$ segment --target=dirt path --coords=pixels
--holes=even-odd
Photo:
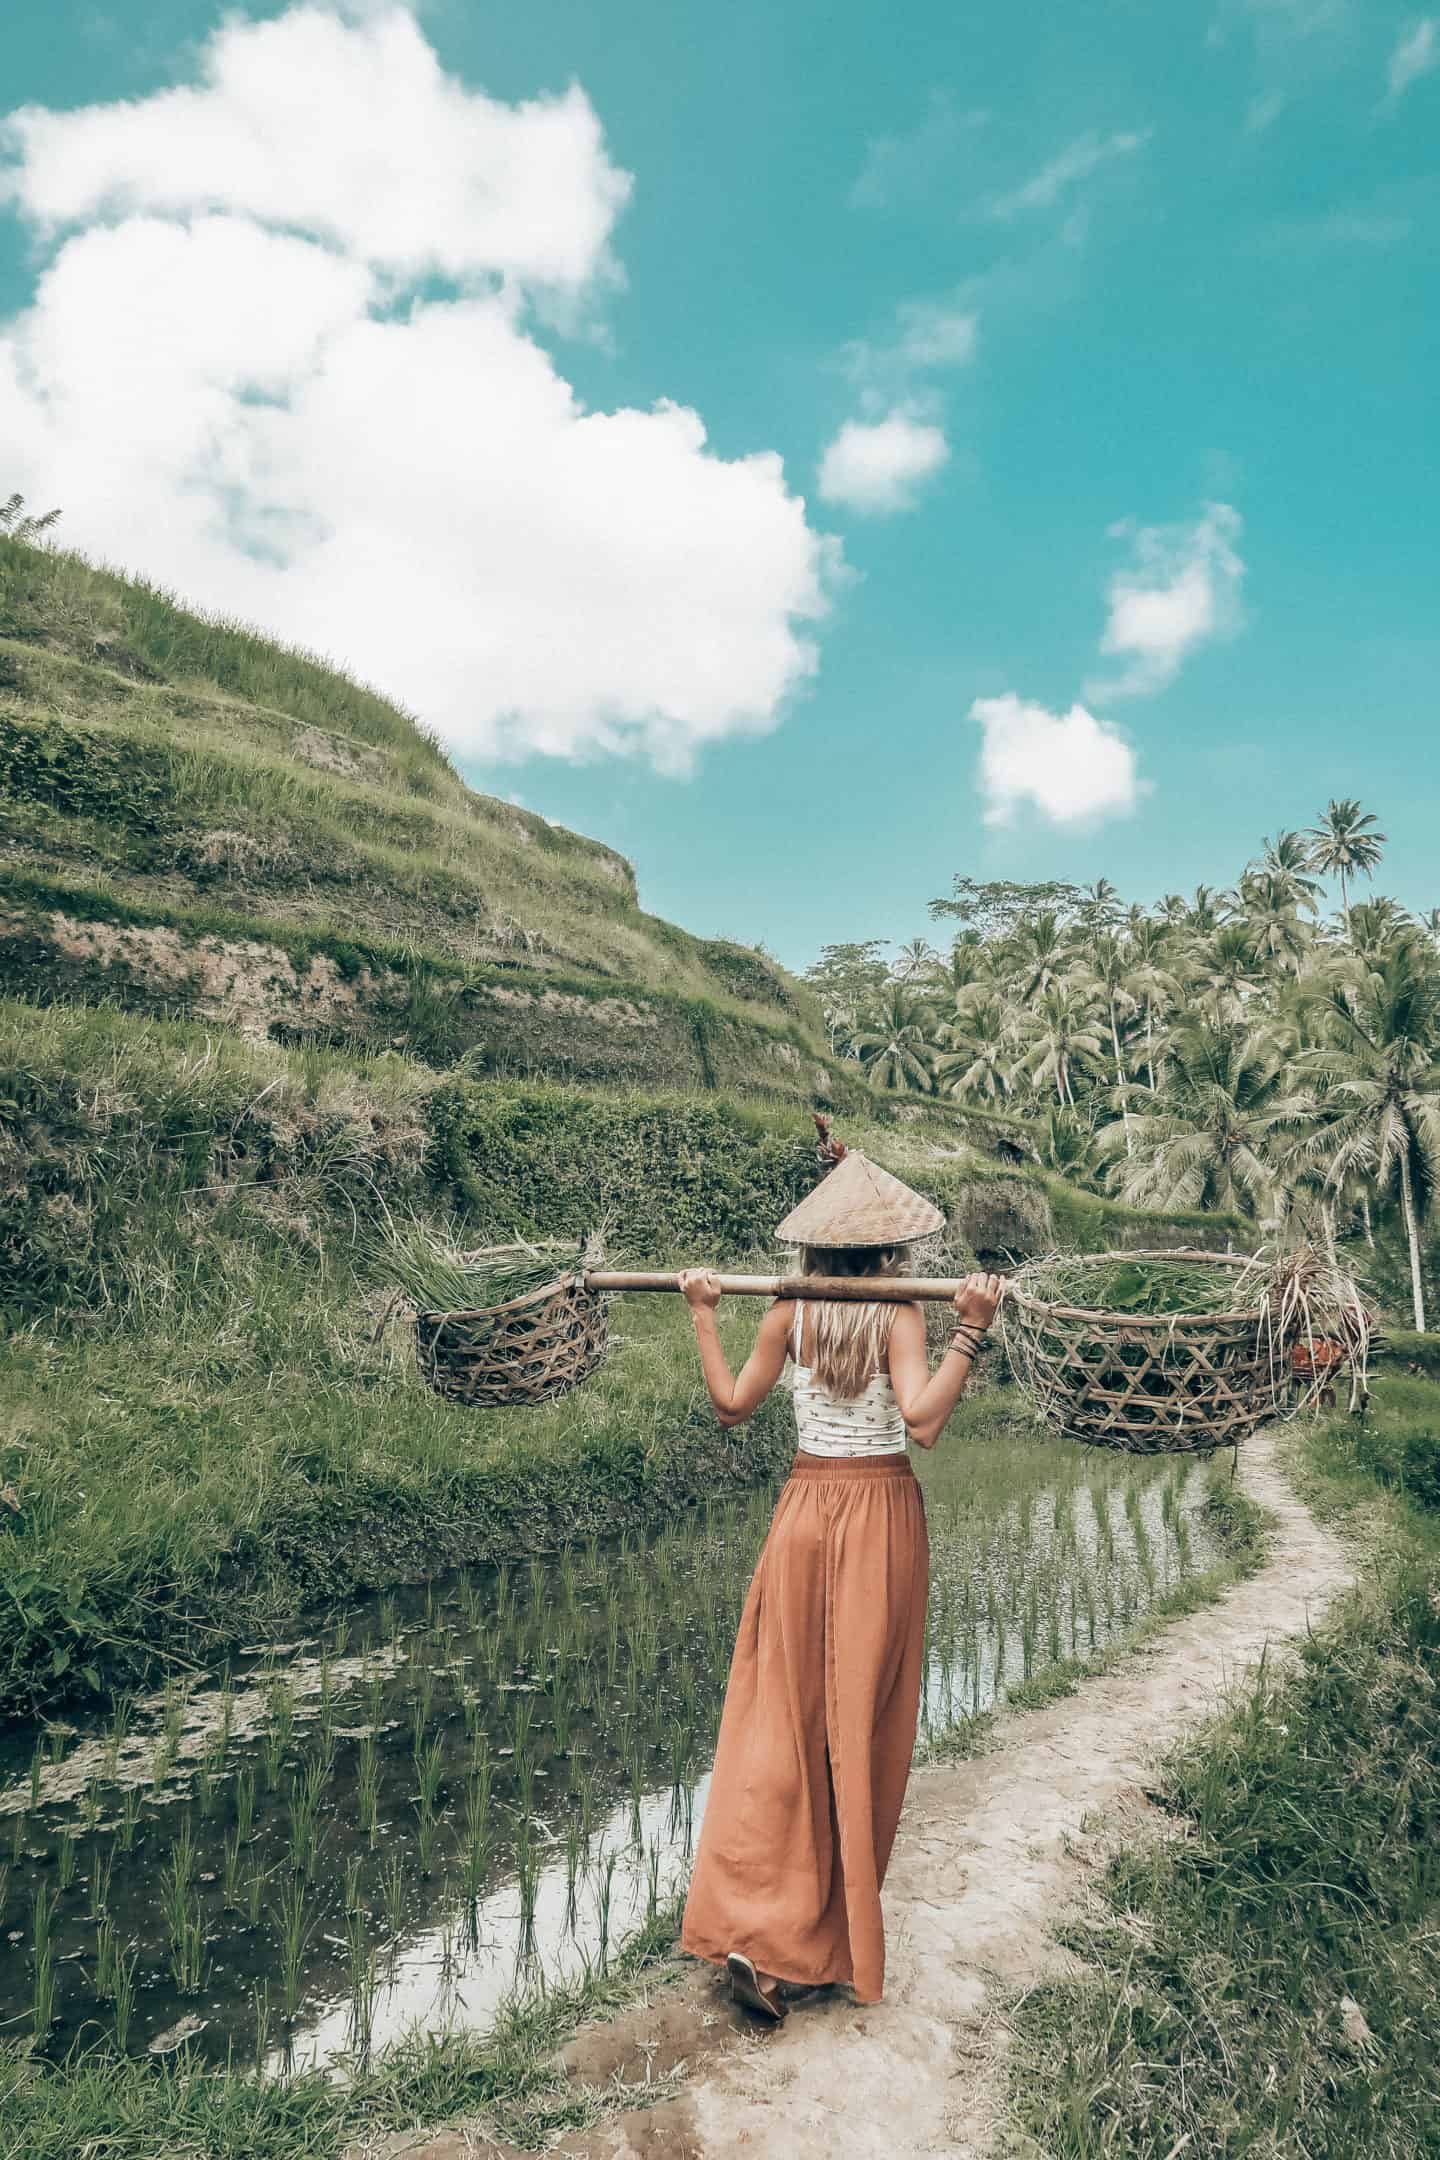
[[[1007,2034],[998,2006],[1024,1985],[1077,1967],[1049,1933],[1059,1911],[1082,1900],[1087,1882],[1117,1839],[1161,1818],[1143,1797],[1153,1757],[1183,1725],[1203,1718],[1243,1669],[1315,1623],[1352,1573],[1343,1547],[1304,1509],[1280,1471],[1275,1434],[1260,1434],[1241,1453],[1239,1484],[1276,1519],[1265,1565],[1217,1602],[1181,1620],[1074,1695],[1008,1722],[996,1751],[976,1760],[915,1773],[885,1892],[890,1958],[886,2002],[862,2010],[843,1998],[799,2006],[773,2035],[741,2026],[710,1971],[694,1969],[645,2007],[581,2033],[564,2054],[571,2074],[592,2084],[688,2072],[676,2095],[568,2137],[556,2150],[591,2160],[724,2160],[753,2151],[795,2160],[907,2160],[920,2155],[976,2160],[989,2153],[1002,2106]],[[376,2148],[425,2160],[501,2159],[512,2151],[475,2128]]]

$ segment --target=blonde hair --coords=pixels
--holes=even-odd
[[[810,1305],[812,1344],[811,1369],[822,1386],[839,1399],[853,1400],[863,1393],[870,1379],[886,1367],[889,1337],[896,1309],[893,1302],[816,1301]],[[801,1258],[801,1274],[843,1276],[894,1275],[903,1261],[904,1246],[804,1247]]]

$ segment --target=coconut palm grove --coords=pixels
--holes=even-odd
[[[880,940],[828,946],[806,975],[820,996],[835,1053],[858,1062],[876,1085],[1021,1115],[1033,1129],[1041,1158],[1053,1171],[1140,1208],[1228,1212],[1268,1233],[1362,1240],[1374,1265],[1404,1266],[1414,1327],[1423,1332],[1436,1299],[1422,1231],[1440,1167],[1440,909],[1419,919],[1372,887],[1386,844],[1376,816],[1352,800],[1332,800],[1311,828],[1278,832],[1230,885],[1128,906],[1112,885],[992,883],[957,874],[952,892],[930,903],[937,935],[912,941],[887,961]]]

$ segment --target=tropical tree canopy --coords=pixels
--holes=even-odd
[[[1418,1327],[1425,1325],[1425,1225],[1440,1178],[1440,909],[1418,919],[1386,895],[1353,900],[1354,880],[1373,878],[1386,844],[1374,814],[1351,799],[1333,800],[1308,830],[1281,828],[1229,886],[1166,894],[1153,908],[1127,903],[1112,885],[955,879],[950,893],[930,903],[931,922],[950,926],[951,942],[940,950],[921,937],[897,949],[877,940],[827,947],[808,977],[823,1002],[836,1054],[862,1061],[876,1085],[1031,1120],[1030,1146],[1047,1166],[1142,1208],[1226,1210],[1273,1231],[1290,1222],[1314,1224],[1333,1246],[1337,1238],[1392,1239],[1403,1256]]]

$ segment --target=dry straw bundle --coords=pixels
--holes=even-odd
[[[1362,1400],[1374,1317],[1351,1280],[1306,1247],[1277,1258],[1186,1252],[1050,1256],[1022,1267],[1008,1284],[1000,1321],[1011,1368],[1044,1416],[1075,1438],[1139,1452],[1202,1450],[1237,1444],[1257,1423],[1293,1412],[1329,1393],[1341,1373],[1349,1374],[1352,1407]]]

